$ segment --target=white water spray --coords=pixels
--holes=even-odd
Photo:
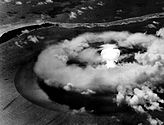
[[[106,44],[101,46],[102,48],[101,55],[103,59],[104,62],[105,60],[107,68],[112,68],[116,67],[116,63],[118,60],[119,55],[120,57],[120,50],[116,48],[118,47],[114,44]]]

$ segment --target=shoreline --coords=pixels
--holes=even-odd
[[[121,20],[114,21],[102,23],[66,23],[54,22],[46,20],[37,20],[29,22],[27,22],[23,24],[20,24],[23,22],[12,23],[14,24],[8,24],[0,26],[0,38],[4,33],[8,33],[7,32],[21,28],[25,28],[31,26],[47,24],[50,24],[65,28],[71,28],[84,27],[88,28],[99,27],[107,27],[119,25],[131,24],[136,23],[140,23],[146,21],[148,21],[154,19],[160,19],[164,18],[164,12],[160,13],[158,13],[150,14],[138,17],[129,18]]]

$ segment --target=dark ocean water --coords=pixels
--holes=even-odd
[[[72,22],[72,23],[76,22],[85,23],[87,22],[92,23],[99,22],[99,23],[115,21],[129,18],[143,16],[148,14],[161,13],[164,11],[164,0],[98,0],[89,0],[94,2],[85,4],[85,3],[81,4],[81,2],[77,2],[76,0],[69,0],[68,2],[72,1],[72,4],[68,7],[73,8],[77,6],[77,9],[74,10],[76,13],[76,10],[82,10],[81,8],[84,7],[90,7],[94,8],[92,9],[83,10],[84,13],[81,15],[77,15],[76,19],[68,20],[62,20],[65,22]],[[113,26],[106,28],[108,29],[97,27],[94,28],[95,31],[98,32],[110,29],[111,30],[116,30],[118,31],[127,30],[131,32],[146,32],[150,34],[155,34],[156,31],[163,26],[164,19],[162,18],[160,19],[153,19],[149,21],[139,23],[135,24]],[[58,14],[65,13],[70,13],[72,10],[66,9],[65,7],[59,8],[56,8],[48,10],[40,9],[39,12],[35,13],[36,14],[46,14],[50,16],[51,18],[55,18],[57,13]],[[123,117],[125,117],[123,121],[125,121],[124,124],[132,124],[132,122],[136,122],[133,124],[138,124],[139,122],[134,121],[138,118],[140,122],[145,121],[145,117],[144,119],[140,119],[140,117],[129,118],[130,113],[126,115]],[[6,42],[4,41],[11,39],[11,34],[15,34],[12,37],[13,37],[20,34],[23,29],[19,29],[12,32],[10,32],[4,36],[0,39],[0,42]],[[75,29],[74,35],[84,31],[90,31],[90,29],[81,28],[82,30],[83,31],[79,31]],[[161,120],[163,117],[163,113],[162,111],[160,115],[157,111],[157,116],[161,115],[160,116]],[[152,24],[156,27],[154,28],[148,27],[148,24]],[[54,97],[53,95],[53,91],[52,94],[49,88],[47,92],[50,92],[50,96],[53,96],[52,101]],[[78,105],[72,105],[71,109],[72,108],[76,108],[74,107]],[[63,0],[53,0],[56,1],[63,2]],[[154,20],[158,23],[157,24],[153,24]],[[75,107],[80,109],[81,105],[80,104],[79,107]],[[35,26],[34,29],[36,28],[37,29],[39,27]],[[32,10],[34,12],[39,10]],[[89,106],[89,110],[91,110],[90,108]],[[138,116],[138,114],[136,115],[134,116]],[[119,112],[118,117],[120,114]],[[154,114],[156,113],[151,113]],[[119,118],[122,119],[124,118]]]

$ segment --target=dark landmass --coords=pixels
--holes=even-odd
[[[159,13],[164,11],[164,4],[163,0],[136,0],[134,1],[128,0],[78,0],[80,1],[74,0],[51,0],[54,2],[45,2],[45,0],[20,0],[21,4],[17,4],[16,1],[11,0],[11,2],[3,2],[6,0],[4,0],[0,2],[0,25],[4,25],[18,22],[23,23],[39,20],[45,20],[54,22],[81,23],[96,23],[109,22],[129,18],[142,16],[148,14]],[[73,12],[72,15],[71,17],[71,12]]]
[[[13,83],[16,71],[19,68],[30,61],[37,56],[40,51],[45,48],[45,46],[59,42],[64,39],[69,39],[85,32],[100,32],[109,30],[120,31],[124,30],[132,32],[144,32],[148,34],[153,34],[164,25],[164,4],[163,0],[134,0],[136,1],[128,0],[83,0],[53,0],[53,3],[46,3],[45,0],[19,0],[21,3],[16,4],[17,0],[11,0],[11,2],[5,2],[5,0],[0,0],[0,36],[3,35],[0,39],[0,53],[1,57],[0,66],[1,71],[0,74],[1,78],[0,91],[0,121],[2,125],[10,125],[15,124],[19,125],[26,124],[32,124],[39,125],[43,124],[47,125],[52,124],[63,124],[67,123],[71,125],[76,124],[83,125],[87,124],[100,125],[104,124],[111,125],[137,125],[141,123],[144,125],[149,125],[148,120],[146,122],[147,116],[142,114],[126,112],[128,113],[112,113],[109,115],[104,115],[102,116],[78,114],[73,115],[70,113],[63,113],[59,111],[52,111],[41,108],[27,101],[17,93]],[[28,35],[37,35],[46,37],[37,44],[28,41],[27,39]],[[163,120],[163,112],[157,112],[159,111],[150,113],[153,117]],[[31,31],[30,33],[21,35],[21,31],[27,29]],[[23,48],[20,48],[15,45],[15,41],[20,42]],[[58,105],[55,105],[59,110]],[[47,22],[47,25],[43,24]],[[159,96],[163,98],[163,95]],[[23,75],[27,76],[26,73]]]

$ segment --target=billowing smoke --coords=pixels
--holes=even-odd
[[[62,41],[58,44],[52,45],[43,50],[39,56],[34,68],[35,73],[41,78],[44,79],[45,83],[49,85],[58,87],[59,86],[65,88],[69,91],[73,88],[79,88],[74,90],[81,92],[85,90],[90,90],[92,94],[98,91],[104,91],[108,90],[117,93],[115,101],[119,106],[123,103],[127,104],[139,112],[145,112],[149,110],[162,110],[160,104],[164,102],[154,91],[158,86],[163,85],[164,79],[164,37],[163,39],[164,30],[160,29],[156,35],[149,35],[141,33],[117,32],[109,31],[111,32],[95,33],[88,33],[82,34],[71,40],[66,40]],[[133,54],[135,61],[131,62],[116,62],[116,67],[110,68],[105,67],[106,64],[103,60],[101,55],[98,51],[102,50],[98,47],[93,47],[92,44],[101,44],[99,43],[107,44],[111,45],[112,44],[116,45],[119,50],[120,47],[133,49],[136,46],[146,48],[147,51],[143,52],[138,51]],[[132,53],[128,53],[129,55],[121,54],[118,58],[118,60],[122,60],[124,58],[129,56]],[[75,60],[81,63],[82,66],[80,66],[75,63],[68,64],[69,60]],[[162,87],[158,92],[163,91]],[[122,50],[120,48],[120,53]]]
[[[163,125],[163,122],[157,118],[154,119],[154,117],[153,119],[151,115],[149,115],[147,120],[149,121],[150,125]]]

